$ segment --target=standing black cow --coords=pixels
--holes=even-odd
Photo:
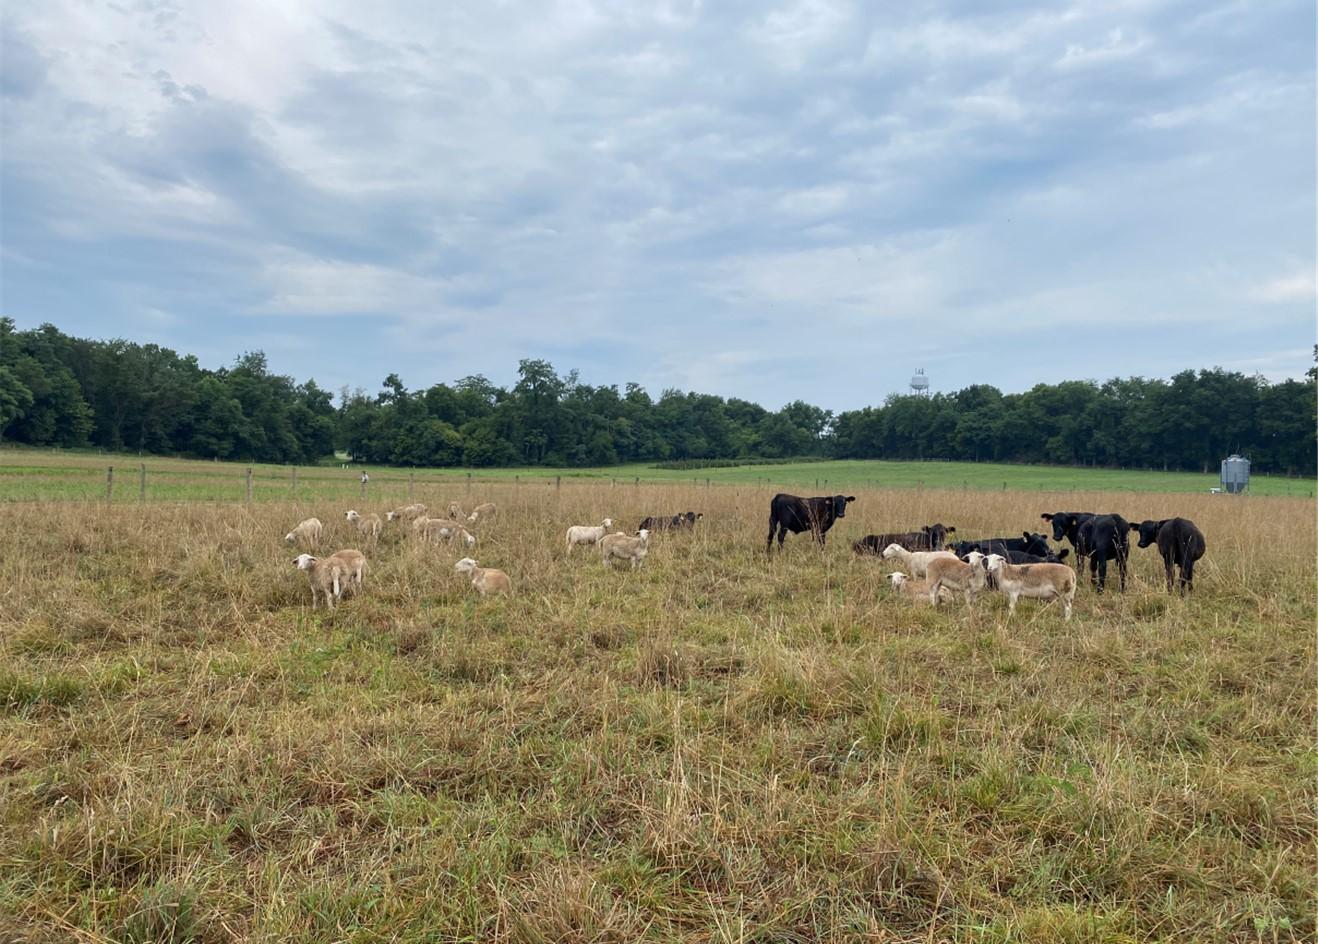
[[[1192,521],[1182,518],[1147,520],[1137,523],[1131,522],[1129,528],[1139,534],[1138,548],[1144,548],[1156,542],[1165,566],[1168,593],[1173,591],[1173,566],[1179,567],[1179,588],[1187,592],[1192,590],[1194,565],[1204,554],[1206,547],[1205,537]]]
[[[1041,514],[1042,519],[1051,523],[1053,528],[1053,539],[1058,542],[1068,539],[1076,551],[1078,567],[1082,567],[1089,552],[1088,544],[1083,544],[1080,532],[1082,525],[1096,517],[1095,513],[1081,512],[1059,512]],[[1088,531],[1084,537],[1088,538]]]
[[[1126,585],[1130,524],[1119,514],[1094,516],[1081,524],[1077,538],[1077,555],[1088,554],[1091,580],[1098,593],[1102,593],[1105,585],[1108,559],[1116,561],[1120,579],[1120,589],[1124,592]]]
[[[797,496],[779,493],[771,501],[769,533],[766,548],[770,552],[776,531],[780,551],[787,532],[798,533],[809,530],[822,547],[825,542],[825,535],[836,519],[845,516],[846,505],[855,500],[855,496],[842,496],[801,498]]]

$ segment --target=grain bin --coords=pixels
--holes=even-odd
[[[1236,454],[1232,454],[1221,462],[1221,471],[1220,476],[1223,490],[1230,494],[1237,494],[1242,493],[1246,490],[1249,480],[1250,461]]]

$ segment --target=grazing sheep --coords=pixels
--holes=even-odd
[[[464,558],[455,563],[455,573],[467,574],[472,577],[471,583],[482,596],[491,593],[511,593],[511,583],[507,573],[497,569],[479,567],[476,561],[470,558]]]
[[[360,533],[374,543],[378,541],[384,525],[378,515],[371,513],[364,516],[360,514],[355,510],[348,510],[345,515],[347,521],[354,523]]]
[[[930,603],[937,603],[943,589],[959,590],[964,593],[967,603],[972,602],[976,593],[985,588],[987,576],[983,562],[985,557],[980,552],[972,551],[964,561],[954,555],[932,559],[927,566]]]
[[[423,516],[427,510],[427,506],[420,503],[414,503],[397,508],[386,513],[385,520],[391,522],[398,520],[414,521],[418,518]]]
[[[985,559],[985,566],[1000,590],[1009,596],[1009,616],[1013,613],[1019,597],[1046,599],[1062,599],[1064,607],[1064,619],[1070,621],[1073,601],[1076,590],[1076,573],[1066,564],[1054,563],[1015,565],[1009,564],[1002,556],[995,554]]]
[[[291,531],[285,537],[286,542],[303,547],[317,547],[323,535],[323,525],[318,518],[312,517],[302,521]]]
[[[415,520],[413,526],[414,530],[421,539],[437,544],[441,541],[459,541],[469,548],[476,545],[476,538],[461,525],[454,520],[422,517]]]
[[[938,559],[946,559],[957,560],[956,555],[948,551],[939,550],[931,551],[909,551],[897,542],[887,545],[881,556],[886,560],[899,559],[913,577],[922,578],[926,576],[928,568],[931,562]]]
[[[600,526],[572,526],[568,528],[566,536],[567,553],[571,555],[576,545],[593,545],[603,538],[608,531],[613,525],[613,519],[605,517]]]
[[[313,598],[313,609],[316,608],[318,595],[323,595],[330,610],[334,610],[336,601],[340,599],[346,589],[351,587],[359,590],[362,585],[365,566],[365,557],[361,552],[351,549],[344,549],[323,559],[304,553],[293,560],[293,564],[301,570],[306,571]]]
[[[459,520],[463,520],[467,517],[461,506],[458,502],[454,501],[449,503],[448,510],[448,515],[450,519]]]
[[[916,602],[928,602],[930,586],[927,580],[912,580],[907,574],[900,572],[895,572],[888,575],[893,590]],[[939,589],[939,600],[953,600],[953,594],[951,590],[945,587]]]
[[[630,560],[632,569],[638,568],[648,552],[649,531],[642,528],[634,538],[619,531],[605,536],[598,542],[601,549],[602,561],[606,567],[611,565],[613,559]]]
[[[480,518],[489,518],[494,516],[497,509],[495,503],[491,502],[486,502],[475,507],[472,512],[467,518],[467,523],[475,523]]]

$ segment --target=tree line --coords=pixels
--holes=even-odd
[[[342,449],[359,462],[405,466],[592,466],[639,462],[821,457],[1029,462],[1210,471],[1230,452],[1248,454],[1257,471],[1309,475],[1318,473],[1318,369],[1279,383],[1222,369],[1186,370],[1167,380],[1135,377],[1038,385],[1022,393],[1004,393],[986,384],[931,396],[890,395],[882,404],[836,414],[797,399],[774,412],[746,400],[668,389],[655,400],[640,385],[594,386],[581,382],[576,370],[561,376],[546,360],[521,360],[516,383],[504,388],[479,375],[411,391],[392,373],[376,394],[344,389],[336,399],[315,383],[273,373],[262,352],[245,353],[229,367],[209,370],[193,357],[151,344],[73,338],[49,324],[21,332],[10,318],[0,318],[0,440],[39,446],[79,447],[273,463],[313,463]]]

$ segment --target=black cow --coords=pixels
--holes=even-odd
[[[954,550],[960,558],[973,551],[977,550],[985,554],[997,553],[1005,557],[1007,551],[1016,551],[1039,557],[1046,557],[1051,554],[1046,535],[1024,531],[1021,538],[993,538],[960,542],[956,544]]]
[[[1088,556],[1088,547],[1081,544],[1080,529],[1084,523],[1096,517],[1095,513],[1081,512],[1042,513],[1041,518],[1052,523],[1054,541],[1061,542],[1064,538],[1070,541],[1076,552],[1079,565],[1083,565],[1084,558]]]
[[[1017,565],[1043,563],[1058,563],[1063,562],[1070,552],[1070,548],[1063,548],[1057,552],[1050,551],[1043,555],[1038,555],[1018,550],[1009,550],[1004,553],[998,552],[1007,559],[1010,564]]]
[[[1099,594],[1104,591],[1108,560],[1116,560],[1120,578],[1120,589],[1124,592],[1126,583],[1130,525],[1123,517],[1117,514],[1094,516],[1081,524],[1077,536],[1077,556],[1088,555],[1091,581]]]
[[[644,519],[637,529],[645,529],[652,532],[662,530],[677,529],[687,527],[694,527],[695,522],[703,517],[703,513],[697,513],[689,511],[687,513],[670,516],[651,516]]]
[[[822,547],[825,543],[825,535],[836,519],[845,516],[846,505],[855,500],[855,496],[836,495],[828,497],[801,498],[797,496],[779,493],[771,501],[769,533],[765,549],[770,552],[776,531],[780,552],[787,532],[800,533],[809,530]]]
[[[1156,542],[1165,566],[1168,593],[1173,590],[1173,566],[1179,567],[1179,588],[1187,592],[1193,589],[1193,573],[1195,562],[1203,556],[1206,546],[1204,535],[1191,520],[1181,518],[1146,520],[1139,523],[1130,522],[1129,528],[1139,534],[1138,548],[1144,548]]]
[[[942,550],[946,545],[947,534],[956,532],[956,527],[937,523],[932,525],[922,527],[920,531],[915,532],[869,535],[853,543],[853,550],[858,554],[881,555],[883,550],[888,546],[895,543],[910,551],[933,550]]]

